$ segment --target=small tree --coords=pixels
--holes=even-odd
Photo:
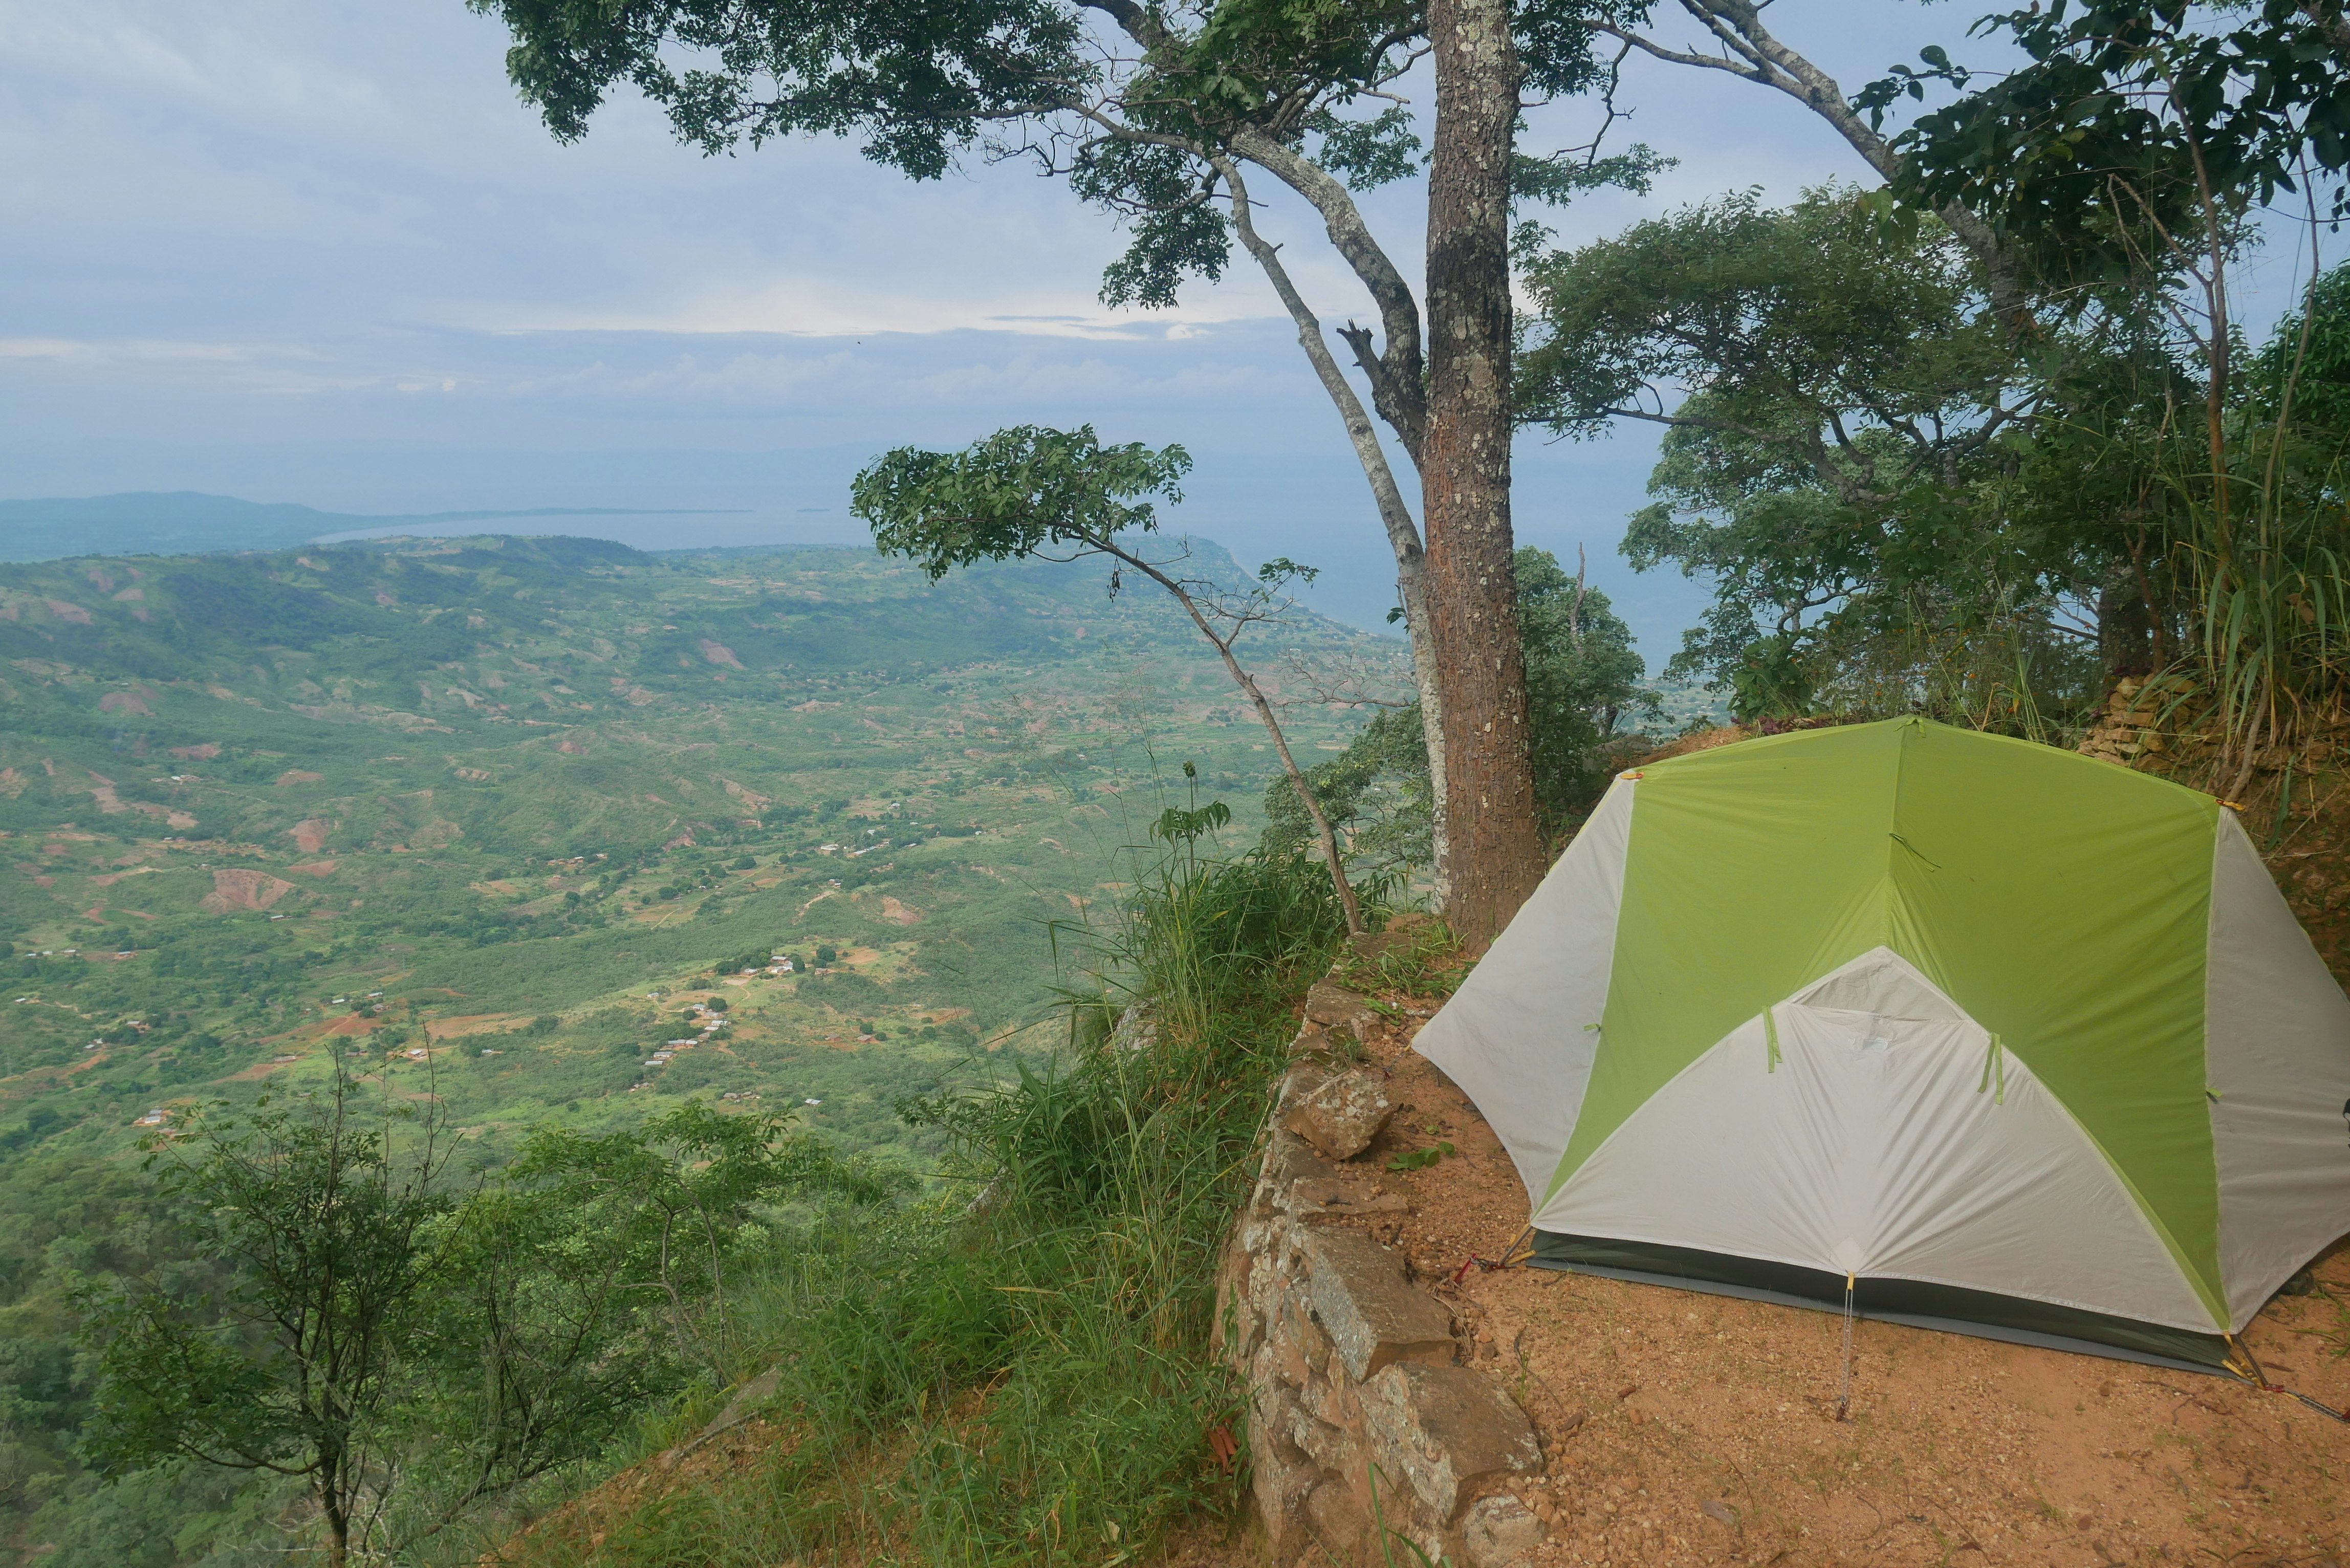
[[[1273,619],[1287,606],[1282,593],[1292,580],[1311,581],[1312,571],[1284,559],[1266,564],[1253,587],[1237,592],[1173,574],[1174,560],[1152,560],[1131,539],[1157,529],[1150,494],[1180,501],[1180,482],[1191,462],[1180,445],[1154,451],[1139,443],[1103,448],[1090,426],[1070,432],[1024,425],[1005,430],[957,454],[898,448],[858,474],[852,488],[852,510],[871,525],[880,552],[913,559],[934,579],[980,560],[1107,556],[1118,563],[1109,579],[1114,596],[1129,568],[1169,592],[1217,651],[1228,672],[1254,707],[1318,842],[1351,933],[1361,933],[1364,923],[1333,831],[1289,747],[1273,706],[1233,648],[1248,628]]]
[[[114,1473],[176,1459],[305,1479],[321,1513],[330,1568],[341,1568],[356,1532],[363,1539],[380,1516],[386,1459],[378,1442],[437,1272],[426,1233],[452,1205],[439,1186],[452,1147],[434,1100],[422,1110],[385,1100],[370,1106],[338,1053],[328,1085],[314,1098],[266,1100],[242,1119],[224,1113],[197,1120],[183,1137],[155,1140],[147,1158],[166,1193],[206,1218],[213,1256],[225,1265],[215,1283],[184,1296],[148,1282],[99,1302],[88,1333],[97,1346],[100,1385],[87,1446],[102,1469]]]
[[[723,1115],[697,1101],[631,1130],[598,1137],[542,1128],[498,1179],[460,1197],[442,1184],[453,1142],[436,1106],[374,1100],[338,1058],[332,1084],[317,1095],[199,1121],[150,1153],[164,1185],[212,1225],[216,1280],[192,1290],[143,1282],[96,1301],[84,1335],[99,1355],[99,1387],[87,1448],[113,1474],[175,1459],[305,1479],[318,1506],[330,1565],[360,1550],[416,1543],[512,1488],[592,1453],[696,1366],[728,1374],[726,1283],[735,1259],[759,1241],[754,1207],[787,1196],[819,1193],[878,1202],[901,1185],[768,1116]]]
[[[772,1115],[723,1113],[700,1101],[691,1101],[634,1129],[597,1136],[550,1126],[534,1131],[507,1171],[501,1200],[540,1210],[558,1225],[546,1240],[549,1261],[590,1259],[614,1305],[665,1328],[675,1356],[724,1377],[733,1375],[726,1295],[729,1275],[749,1237],[756,1206],[787,1196],[827,1195],[870,1204],[897,1192],[903,1182],[863,1160],[841,1160],[813,1136]]]

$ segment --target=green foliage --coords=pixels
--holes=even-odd
[[[1208,202],[1211,192],[1191,158],[1173,148],[1106,138],[1087,146],[1079,152],[1070,174],[1072,188],[1081,198],[1130,213],[1128,249],[1106,268],[1098,296],[1105,305],[1168,308],[1175,306],[1180,284],[1193,276],[1217,281],[1228,264],[1232,234],[1222,214]]]
[[[330,1557],[427,1538],[479,1504],[591,1453],[696,1366],[723,1375],[732,1324],[724,1290],[762,1205],[787,1196],[874,1203],[905,1189],[908,1179],[835,1158],[821,1143],[770,1116],[723,1114],[693,1101],[627,1131],[599,1136],[542,1127],[497,1179],[461,1197],[442,1179],[454,1149],[432,1111],[369,1101],[359,1081],[339,1073],[328,1092],[306,1103],[205,1116],[152,1159],[167,1199],[203,1216],[215,1274],[95,1288],[83,1336],[97,1358],[99,1386],[85,1446],[118,1474],[179,1461],[303,1480],[324,1524]]]
[[[1392,926],[1364,951],[1350,953],[1341,963],[1340,979],[1351,988],[1365,992],[1397,992],[1414,997],[1441,999],[1451,995],[1474,964],[1464,957],[1449,929],[1439,920],[1422,919],[1400,928]]]
[[[1517,385],[1520,416],[1567,435],[1592,434],[1616,417],[1634,417],[1744,437],[1752,463],[1848,491],[1893,495],[1930,466],[1937,453],[1928,430],[1946,431],[1942,444],[1963,453],[1995,431],[2014,368],[1995,323],[1985,317],[1965,254],[1934,223],[1908,235],[1878,223],[1849,188],[1825,185],[1783,212],[1764,209],[1753,192],[1737,193],[1635,225],[1620,236],[1550,256],[1527,273],[1541,314]],[[1872,445],[1836,431],[1868,419],[1908,440]],[[1667,414],[1661,401],[1671,389],[1685,389],[1695,406]]]
[[[1390,105],[1368,120],[1348,120],[1326,110],[1311,127],[1321,135],[1318,161],[1322,166],[1343,178],[1351,190],[1367,191],[1408,178],[1417,171],[1423,144],[1413,130],[1410,112],[1401,105]]]
[[[1937,222],[1887,225],[1848,191],[1829,186],[1779,212],[1744,194],[1693,208],[1545,262],[1534,275],[1544,337],[1527,357],[1523,394],[1528,409],[1569,435],[1620,417],[1651,420],[1669,428],[1649,488],[1660,500],[1634,517],[1623,547],[1638,570],[1669,564],[1713,584],[1715,601],[1668,671],[1726,682],[1741,719],[1928,707],[1959,722],[2011,723],[2019,667],[2053,708],[2077,712],[2096,695],[2094,659],[2084,669],[2064,607],[2113,577],[2130,543],[2078,490],[2043,492],[2056,505],[2033,508],[2012,477],[2033,459],[2029,436],[2064,428],[2059,410],[2080,377],[2056,386],[2020,356],[1990,306],[1968,254]],[[2090,362],[2106,363],[2097,342],[2079,335],[2070,341]]]
[[[1125,47],[1098,48],[1099,9],[1065,0],[962,0],[946,5],[703,0],[467,0],[511,30],[507,76],[560,140],[578,139],[609,93],[627,83],[663,108],[678,140],[712,155],[794,134],[857,137],[867,158],[919,180],[938,179],[985,133],[1021,149],[1128,229],[1131,243],[1104,272],[1104,301],[1164,308],[1189,277],[1219,278],[1230,259],[1230,229],[1213,203],[1222,181],[1214,161],[1277,148],[1281,162],[1313,148],[1332,171],[1361,190],[1405,177],[1419,146],[1407,110],[1391,104],[1366,121],[1352,112],[1367,94],[1384,99],[1425,51],[1425,8],[1389,0],[1230,0],[1211,5],[1110,10]],[[1646,0],[1520,0],[1512,6],[1513,43],[1531,92],[1554,97],[1612,85],[1614,69],[1594,53],[1594,21],[1645,16]],[[1593,148],[1530,176],[1538,199],[1611,182],[1640,189],[1659,162],[1645,149],[1603,160]]]
[[[1429,1168],[1457,1151],[1449,1142],[1440,1140],[1430,1145],[1397,1154],[1387,1162],[1387,1169],[1401,1172]]]
[[[904,1176],[865,1161],[842,1161],[821,1141],[770,1114],[721,1112],[702,1102],[690,1101],[632,1129],[597,1136],[550,1125],[534,1131],[494,1189],[470,1208],[464,1232],[471,1257],[504,1263],[510,1297],[530,1280],[528,1263],[556,1264],[598,1310],[632,1312],[664,1320],[673,1343],[666,1350],[722,1376],[736,1364],[725,1291],[758,1207],[782,1198],[833,1198],[864,1205],[880,1201],[911,1185]],[[520,1316],[496,1301],[478,1309],[493,1327]],[[557,1315],[559,1325],[577,1324],[589,1314],[578,1309]],[[581,1288],[589,1282],[609,1303]]]
[[[1032,104],[1040,91],[1079,88],[1093,78],[1073,15],[1061,7],[1023,0],[942,7],[817,3],[777,17],[714,0],[660,0],[621,13],[593,0],[468,0],[473,9],[503,20],[516,36],[506,63],[515,84],[562,140],[577,140],[614,85],[626,81],[667,109],[680,139],[712,153],[797,133],[864,134],[866,155],[919,178],[939,178],[987,120]]]
[[[1231,809],[1222,801],[1213,801],[1204,807],[1187,808],[1170,805],[1149,827],[1150,836],[1170,843],[1192,844],[1204,836],[1211,835],[1229,826],[1232,816]]]
[[[2301,307],[2280,317],[2269,338],[2248,359],[2240,377],[2250,421],[2278,425],[2303,436],[2314,450],[2294,454],[2303,466],[2327,464],[2342,432],[2350,431],[2350,265],[2337,265],[2314,280]]]
[[[1380,710],[1352,737],[1343,753],[1305,769],[1310,785],[1335,830],[1341,832],[1350,863],[1381,874],[1429,864],[1432,857],[1431,799],[1424,734],[1417,701],[1400,708]],[[1263,799],[1267,846],[1301,846],[1308,841],[1311,826],[1294,790],[1280,779],[1267,784]]]
[[[1656,717],[1656,699],[1641,686],[1646,664],[1633,650],[1630,628],[1614,613],[1607,595],[1567,575],[1549,552],[1522,547],[1514,556],[1521,636],[1524,651],[1529,708],[1529,735],[1539,812],[1554,833],[1586,811],[1605,787],[1611,769],[1606,751],[1630,722]]]
[[[2161,0],[2087,0],[1984,16],[1974,31],[2012,40],[2031,62],[1918,120],[1893,143],[1904,161],[1894,189],[1903,200],[1929,212],[1962,202],[2025,254],[2043,279],[2100,283],[2142,281],[2147,259],[2204,229],[2210,201],[2230,218],[2315,178],[2339,185],[2350,155],[2350,73],[2324,8],[2277,0],[2214,10]],[[1970,76],[1939,48],[1924,52],[1925,71],[1902,68],[1863,89],[1856,103],[1877,117],[1901,94],[1922,99],[1928,80],[1972,87]]]
[[[1170,501],[1180,501],[1180,481],[1191,462],[1180,445],[1155,451],[1139,442],[1103,448],[1089,425],[1072,432],[1024,425],[999,431],[958,454],[904,448],[892,451],[858,475],[851,489],[853,513],[872,526],[877,549],[914,562],[934,580],[973,563],[1030,557],[1051,550],[1096,551],[1126,532],[1149,532],[1158,526],[1153,505],[1132,498],[1161,493]]]
[[[1137,674],[1181,710],[1229,679],[1175,607],[1150,595],[1103,602],[1102,574],[1045,564],[973,566],[940,584],[861,550],[723,552],[650,557],[576,541],[397,541],[224,557],[45,562],[0,567],[9,729],[0,739],[0,932],[15,936],[0,1054],[0,1378],[5,1527],[64,1568],[124,1562],[109,1543],[181,1540],[189,1558],[285,1546],[283,1520],[316,1517],[299,1481],[227,1486],[156,1469],[104,1482],[78,1456],[98,1365],[76,1345],[83,1288],[118,1276],[212,1301],[204,1228],[136,1175],[135,1118],[218,1097],[240,1116],[265,1091],[283,1107],[328,1087],[330,1043],[348,1039],[395,1100],[432,1093],[467,1134],[447,1182],[503,1188],[529,1129],[549,1121],[594,1137],[637,1128],[695,1091],[742,1106],[794,1105],[835,1146],[930,1171],[941,1133],[898,1121],[892,1100],[952,1080],[1009,1075],[1022,1041],[965,1059],[1050,1002],[1054,977],[1034,929],[1103,881],[1124,803],[1149,800],[1153,746],[1194,757],[1204,788],[1253,802],[1265,765],[1231,729],[1121,704]],[[759,967],[775,950],[798,954],[797,973],[726,988],[731,1030],[661,1068],[639,1065],[678,1027],[667,997],[732,956]],[[430,1465],[411,1457],[390,1523],[410,1532],[506,1462],[444,1435]],[[224,584],[224,602],[296,607],[281,624],[210,621],[179,597],[188,582]],[[705,1369],[636,1309],[612,1314],[663,1343],[655,1405]],[[213,871],[236,868],[286,885],[267,909],[216,907]],[[1304,617],[1265,638],[1272,648],[1353,641],[1354,635]],[[817,950],[878,955],[798,991]],[[487,1388],[479,1366],[418,1358],[449,1389]],[[1187,541],[1195,561],[1228,579],[1243,576],[1207,541]],[[447,1038],[437,1020],[487,1014],[511,1022]],[[913,924],[882,912],[885,894],[920,912]],[[1336,726],[1310,713],[1296,727],[1316,740]],[[840,1039],[852,1016],[881,1043]]]
[[[1641,686],[1646,667],[1631,648],[1632,636],[1603,593],[1567,575],[1550,553],[1527,546],[1515,553],[1520,628],[1527,676],[1530,738],[1539,809],[1549,832],[1564,832],[1596,799],[1610,773],[1607,749],[1636,722],[1655,716],[1655,698]],[[1307,770],[1308,780],[1334,826],[1346,830],[1350,859],[1382,870],[1429,863],[1430,841],[1428,769],[1418,704],[1376,713],[1340,755]],[[1307,820],[1284,780],[1268,784],[1264,799],[1267,845],[1294,846],[1306,842]]]

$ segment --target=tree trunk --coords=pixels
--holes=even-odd
[[[1276,247],[1255,230],[1247,187],[1238,169],[1230,160],[1211,160],[1231,189],[1234,225],[1243,243],[1273,284],[1297,329],[1300,344],[1339,414],[1367,481],[1398,566],[1398,602],[1403,612],[1420,708],[1425,752],[1430,763],[1431,836],[1435,854],[1436,898],[1440,907],[1449,898],[1443,872],[1447,862],[1441,688],[1429,628],[1425,553],[1421,539],[1372,423],[1323,336],[1323,327],[1288,275]]]
[[[1508,30],[1507,0],[1433,0],[1429,12],[1437,99],[1430,177],[1427,262],[1429,418],[1422,471],[1430,626],[1442,693],[1449,864],[1440,870],[1450,890],[1445,914],[1461,939],[1481,948],[1505,925],[1546,869],[1534,810],[1523,666],[1515,598],[1510,504],[1512,309],[1508,254],[1509,174],[1521,74]]]
[[[348,1545],[348,1520],[341,1499],[333,1489],[334,1482],[323,1480],[319,1484],[319,1493],[327,1529],[326,1559],[327,1568],[346,1568]]]

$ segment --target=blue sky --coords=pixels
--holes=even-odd
[[[643,519],[611,528],[640,545],[858,538],[844,501],[847,475],[892,443],[959,444],[1010,422],[1095,423],[1108,438],[1185,442],[1199,463],[1180,523],[1253,559],[1284,554],[1325,568],[1321,607],[1367,624],[1391,601],[1391,564],[1340,431],[1270,295],[1244,264],[1166,313],[1107,312],[1094,296],[1119,239],[1107,220],[1021,168],[975,166],[941,182],[914,185],[831,140],[712,160],[678,146],[645,104],[616,101],[579,145],[556,145],[504,80],[502,31],[453,0],[0,0],[0,498],[187,488],[361,513],[550,505],[746,508],[730,518]],[[1859,176],[1857,158],[1796,105],[1739,81],[1635,61],[1627,73],[1632,134],[1682,160],[1649,199],[1594,197],[1559,223],[1566,241],[1614,232],[1642,214],[1748,185],[1778,198],[1831,176]],[[1523,445],[1516,508],[1521,538],[1573,557],[1579,541],[1655,661],[1671,651],[1701,596],[1679,579],[1633,576],[1614,553],[1626,514],[1640,504],[1653,439],[1639,430],[1597,443]],[[1854,87],[1937,38],[1956,45],[1971,11],[1875,0],[1787,0],[1770,13],[1780,34]],[[1276,202],[1264,221],[1326,321],[1365,310],[1300,209]],[[1389,252],[1415,270],[1423,213],[1401,188],[1367,202]],[[1538,115],[1530,143],[1564,146],[1587,136],[1587,109],[1569,104]]]

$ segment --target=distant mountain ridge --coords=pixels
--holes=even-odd
[[[94,497],[0,501],[0,561],[36,561],[90,555],[160,554],[289,547],[331,535],[398,526],[524,518],[716,514],[725,509],[562,507],[386,514],[338,514],[295,504],[265,504],[195,492],[124,493]]]

